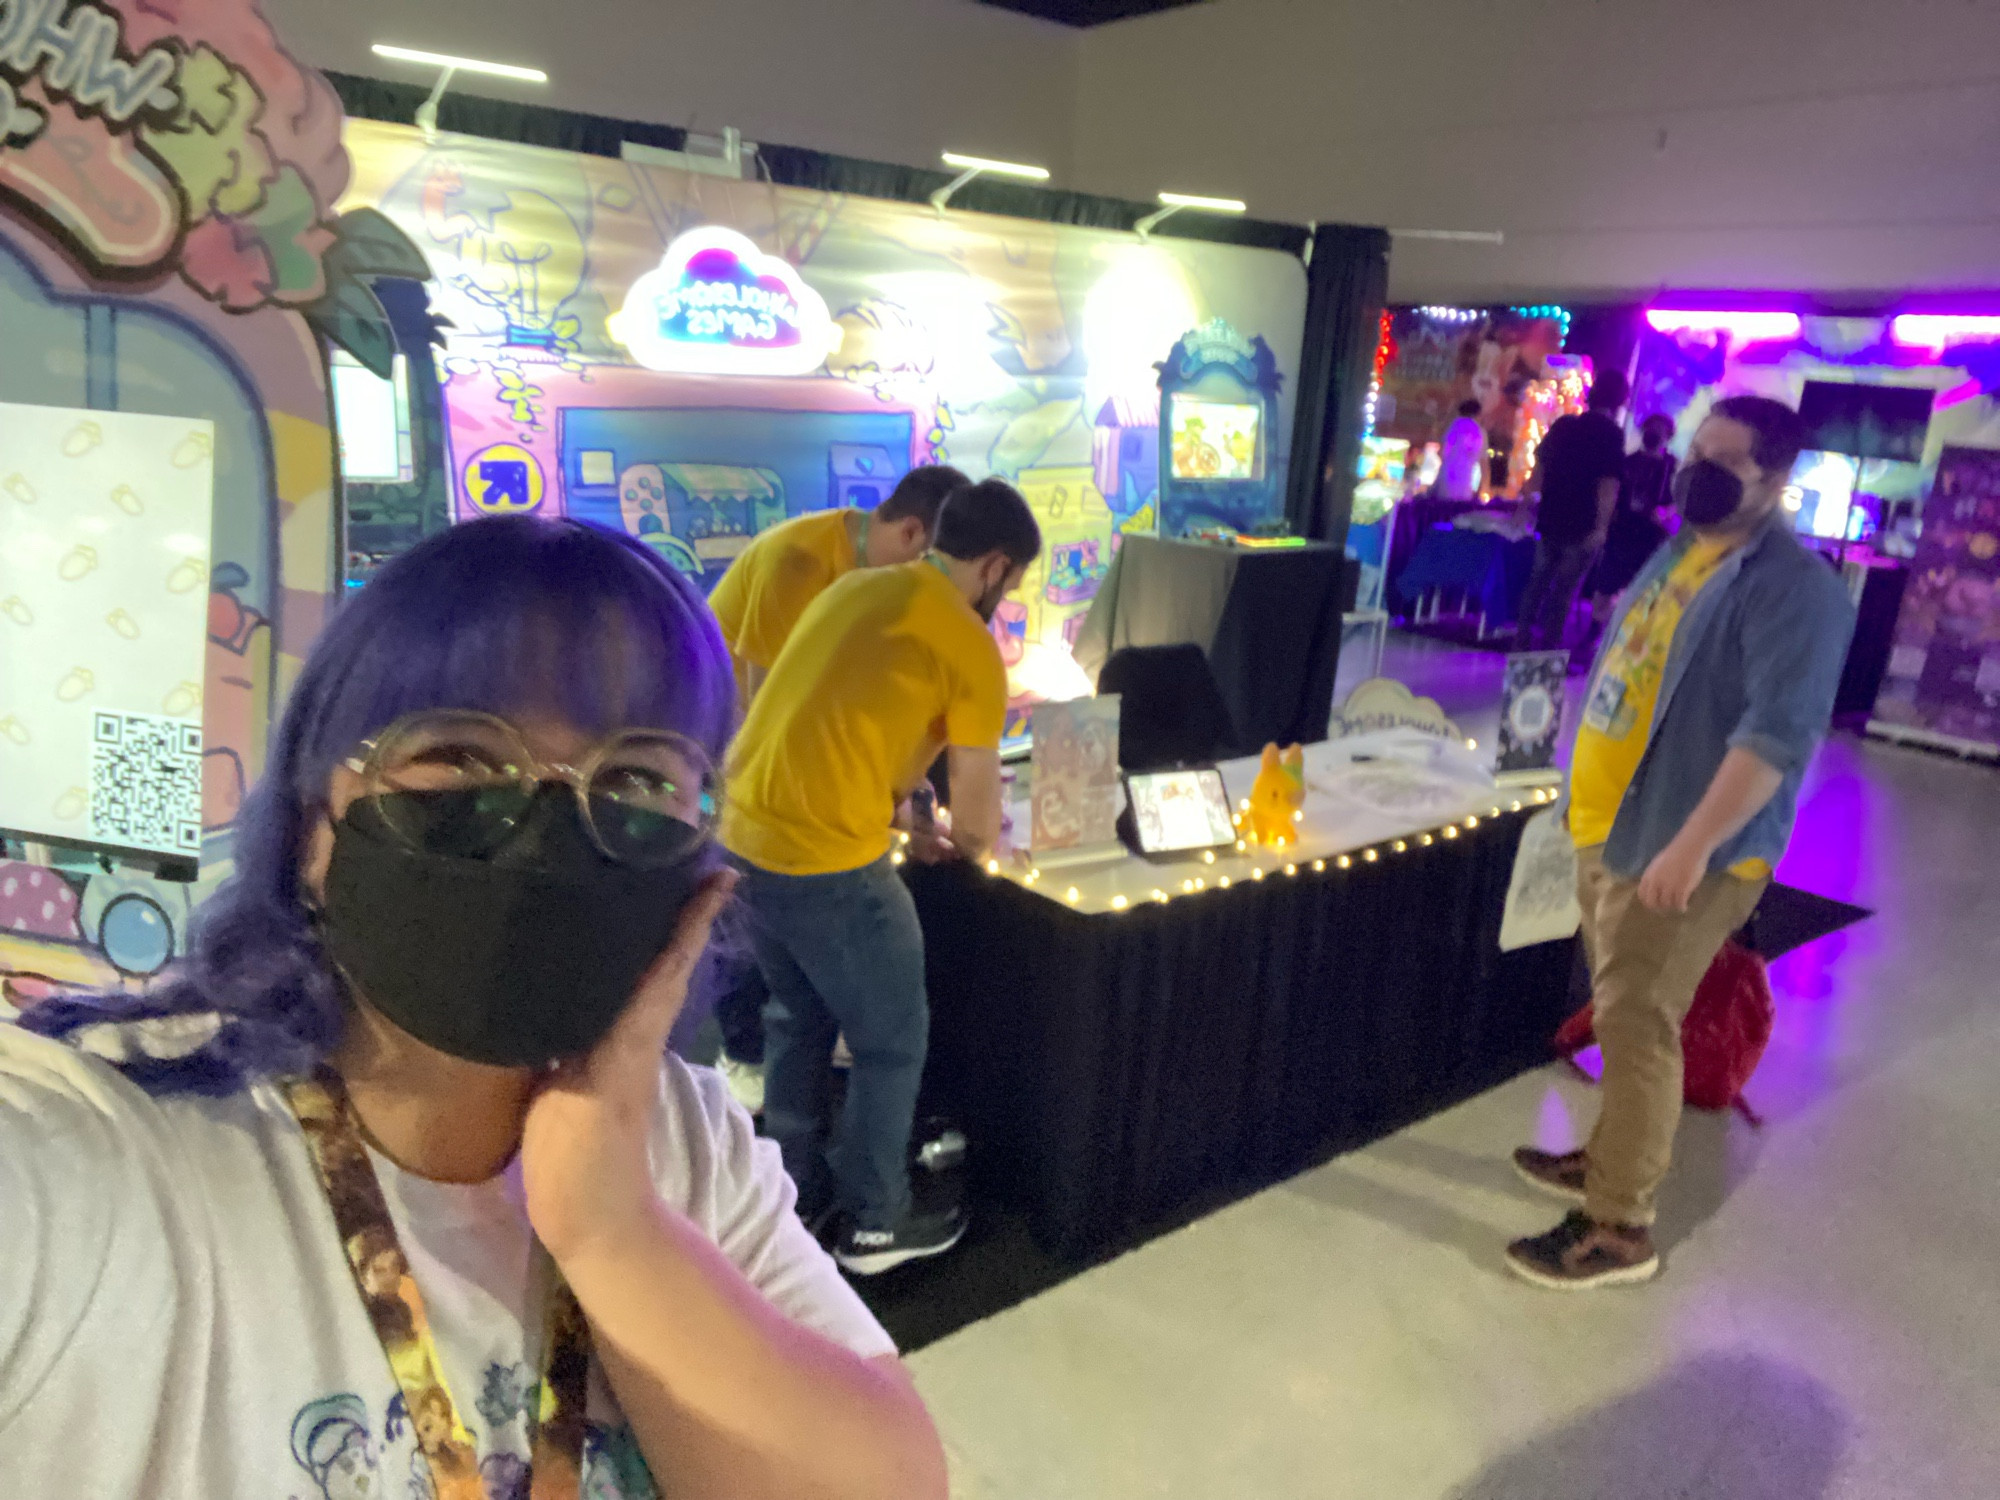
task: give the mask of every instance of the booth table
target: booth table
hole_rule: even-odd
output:
[[[1330,718],[1341,633],[1344,554],[1321,544],[1275,549],[1254,549],[1134,535],[1125,538],[1092,604],[1074,651],[1079,664],[1094,677],[1112,653],[1123,647],[1195,644],[1203,648],[1232,721],[1237,741],[1227,749],[1244,753],[1270,742],[1286,744],[1323,738]]]
[[[1533,537],[1517,540],[1492,532],[1446,526],[1433,528],[1422,536],[1396,582],[1398,601],[1412,608],[1427,593],[1458,592],[1477,609],[1487,630],[1512,625],[1533,566],[1535,543]]]
[[[1313,790],[1298,847],[1160,867],[1129,857],[1081,870],[991,874],[964,866],[906,867],[926,933],[932,1022],[924,1109],[953,1116],[968,1132],[974,1197],[1023,1210],[1040,1245],[1060,1257],[1086,1256],[1290,1176],[1336,1152],[1438,1110],[1547,1057],[1549,1039],[1568,1011],[1573,943],[1554,943],[1501,954],[1497,938],[1515,848],[1536,794],[1467,784],[1446,818],[1436,803],[1413,816],[1366,810]],[[1309,784],[1340,768],[1358,740],[1309,747]],[[1254,762],[1224,767],[1232,796],[1248,794]]]

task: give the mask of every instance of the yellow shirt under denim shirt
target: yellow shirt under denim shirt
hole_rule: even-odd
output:
[[[1696,538],[1669,571],[1653,579],[1629,605],[1591,680],[1571,764],[1568,823],[1577,848],[1604,844],[1646,748],[1674,635],[1688,606],[1729,555],[1731,545]],[[1731,867],[1730,873],[1749,880],[1771,873],[1765,860],[1749,859]]]

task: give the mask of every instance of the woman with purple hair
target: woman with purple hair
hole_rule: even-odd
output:
[[[732,667],[699,593],[639,543],[573,523],[512,518],[456,526],[391,564],[333,620],[292,691],[266,774],[238,819],[233,878],[203,910],[186,964],[148,993],[47,1000],[0,1033],[0,1494],[209,1497],[392,1487],[471,1500],[502,1470],[522,1496],[943,1497],[946,1483],[937,1435],[891,1344],[796,1218],[789,1178],[713,1073],[685,1066],[664,1048],[731,882],[713,851],[718,765],[734,714]]]

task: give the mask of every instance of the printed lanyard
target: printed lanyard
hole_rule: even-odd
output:
[[[284,1091],[302,1130],[361,1296],[401,1392],[437,1497],[484,1494],[475,1449],[447,1387],[421,1294],[412,1276],[341,1078],[324,1066],[310,1078],[290,1081]],[[551,1267],[544,1336],[544,1360],[532,1442],[530,1500],[577,1500],[580,1488],[591,1339],[575,1295]]]

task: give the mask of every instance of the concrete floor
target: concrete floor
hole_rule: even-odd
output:
[[[1772,965],[1779,1029],[1748,1095],[1767,1120],[1760,1131],[1735,1116],[1689,1116],[1661,1211],[1666,1273],[1650,1286],[1571,1297],[1531,1289],[1503,1271],[1505,1240],[1548,1226],[1562,1209],[1515,1183],[1505,1153],[1524,1139],[1566,1148],[1589,1129],[1591,1089],[1550,1068],[1238,1205],[917,1354],[912,1363],[951,1448],[958,1500],[1430,1500],[1947,1500],[2000,1496],[2000,951],[2000,771],[1850,738],[1833,739],[1811,775],[1801,829],[1779,878],[1879,912]],[[1472,726],[1497,659],[1398,664],[1446,669],[1429,689]]]

